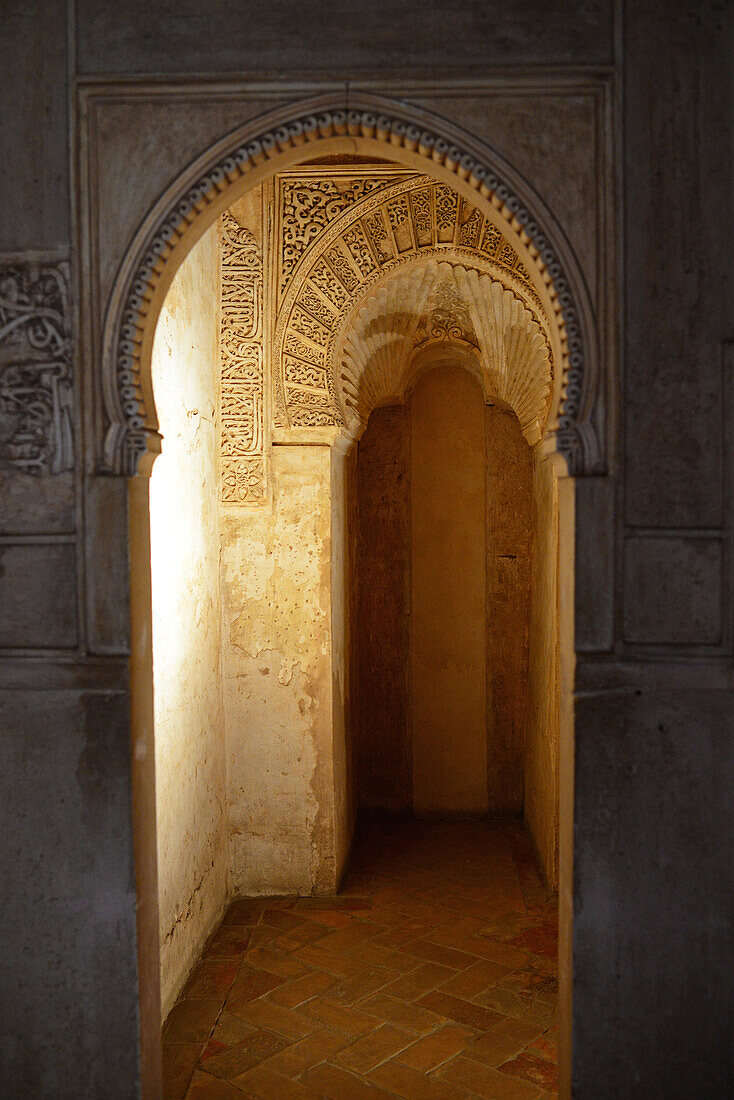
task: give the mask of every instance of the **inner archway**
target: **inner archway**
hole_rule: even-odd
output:
[[[317,715],[332,746],[327,791],[323,775],[308,784],[316,812],[296,843],[292,829],[281,836],[283,875],[278,892],[292,893],[292,853],[301,850],[310,888],[327,892],[336,887],[349,847],[348,615],[349,593],[348,493],[350,455],[371,411],[365,395],[377,377],[364,337],[376,335],[361,324],[377,302],[379,316],[390,319],[378,342],[383,350],[406,334],[379,305],[398,274],[432,294],[438,285],[456,287],[473,323],[473,337],[466,342],[484,386],[492,384],[501,403],[535,393],[533,409],[518,405],[519,423],[543,463],[544,432],[562,406],[563,387],[553,382],[538,386],[539,373],[518,368],[523,357],[506,353],[522,330],[537,363],[564,362],[564,344],[558,341],[557,314],[537,318],[529,303],[540,291],[532,278],[525,298],[521,278],[504,286],[487,267],[472,268],[459,234],[473,216],[457,195],[451,240],[439,240],[438,199],[431,199],[433,247],[441,258],[425,265],[417,222],[390,221],[389,208],[380,216],[390,254],[382,255],[367,219],[375,210],[358,211],[332,228],[332,206],[325,227],[339,240],[326,242],[334,253],[320,270],[350,293],[342,311],[306,269],[306,257],[291,283],[299,289],[284,303],[266,303],[268,245],[246,222],[257,206],[267,210],[267,182],[246,192],[223,219],[220,431],[221,484],[217,488],[229,542],[224,554],[231,576],[254,578],[252,561],[262,561],[265,570],[242,604],[242,591],[231,592],[237,602],[239,639],[229,631],[229,641],[246,654],[259,675],[298,687],[296,722]],[[326,603],[316,601],[307,636],[318,619],[330,630],[330,649],[316,655],[313,669],[305,666],[304,630],[294,632],[294,650],[272,668],[273,641],[300,610],[311,582],[293,573],[299,537],[303,549],[322,544],[310,576]],[[261,846],[261,863],[247,859],[229,875],[237,894],[272,892],[273,847]],[[228,753],[228,768],[244,792],[251,753],[267,747],[267,738]],[[338,273],[337,254],[347,261],[359,283],[360,257],[373,265],[375,277],[366,288],[350,288]],[[248,836],[263,838],[262,821],[251,831],[252,816],[246,802],[242,822],[235,830],[230,850],[250,851]],[[261,733],[264,726],[241,710],[232,728]],[[363,175],[383,168],[371,157],[356,158]],[[313,844],[316,828],[330,852],[325,864]],[[297,580],[291,597],[285,596],[282,581],[287,573]],[[278,608],[279,625],[260,614],[265,605]],[[422,354],[429,357],[438,335],[432,333],[423,341]],[[267,785],[258,784],[257,805],[268,803]],[[248,877],[258,866],[263,877],[257,891]],[[322,520],[328,525],[328,544],[312,523]],[[340,165],[357,174],[351,151]],[[322,164],[310,164],[305,173],[327,174]],[[329,588],[316,581],[322,568],[329,572]],[[254,623],[262,631],[253,649],[250,643]],[[499,305],[491,325],[486,302]],[[328,685],[328,705],[319,694],[321,684]],[[401,382],[404,392],[416,379],[407,376]],[[409,326],[422,315],[408,310]],[[524,380],[524,389],[512,389],[512,380]],[[367,245],[354,239],[359,225]],[[416,215],[410,194],[404,208]],[[552,450],[553,428],[544,445]],[[422,308],[429,298],[414,299]],[[288,508],[288,496],[299,506]]]
[[[405,403],[375,408],[357,452],[357,706],[357,780],[359,804],[369,809],[430,814],[521,813],[523,808],[533,548],[533,459],[513,411],[486,401],[476,378],[455,362],[456,350],[447,345],[445,362],[421,375]]]

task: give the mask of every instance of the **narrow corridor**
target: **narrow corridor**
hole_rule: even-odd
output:
[[[267,1100],[396,1100],[472,1100],[539,1100],[556,1095],[557,907],[538,876],[526,836],[519,822],[427,821],[377,818],[362,821],[343,888],[337,898],[259,899],[233,902],[164,1028],[164,1097],[171,1100],[263,1098]]]

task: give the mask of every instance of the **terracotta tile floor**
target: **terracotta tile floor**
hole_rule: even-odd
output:
[[[556,1096],[556,899],[542,888],[522,827],[514,823],[372,820],[362,823],[342,892],[337,898],[265,899],[234,901],[164,1028],[165,1098],[300,1100],[319,1097],[334,1100],[477,1100],[534,1100]]]

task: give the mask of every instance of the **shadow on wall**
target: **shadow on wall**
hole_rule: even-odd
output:
[[[525,813],[545,875],[555,885],[557,874],[557,687],[555,669],[557,641],[556,570],[557,521],[551,468],[528,447],[514,412],[485,400],[478,384],[464,368],[448,364],[423,375],[406,404],[374,409],[358,447],[356,470],[358,511],[355,645],[357,798],[364,808],[432,814]]]

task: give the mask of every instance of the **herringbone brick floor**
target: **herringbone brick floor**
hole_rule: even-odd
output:
[[[535,870],[527,838],[517,823],[396,821],[372,819],[361,827],[343,889],[337,898],[235,900],[168,1019],[164,1031],[165,1100],[241,1100],[248,1097],[269,1100],[477,1100],[538,1100],[556,1095],[556,898],[547,894]]]

